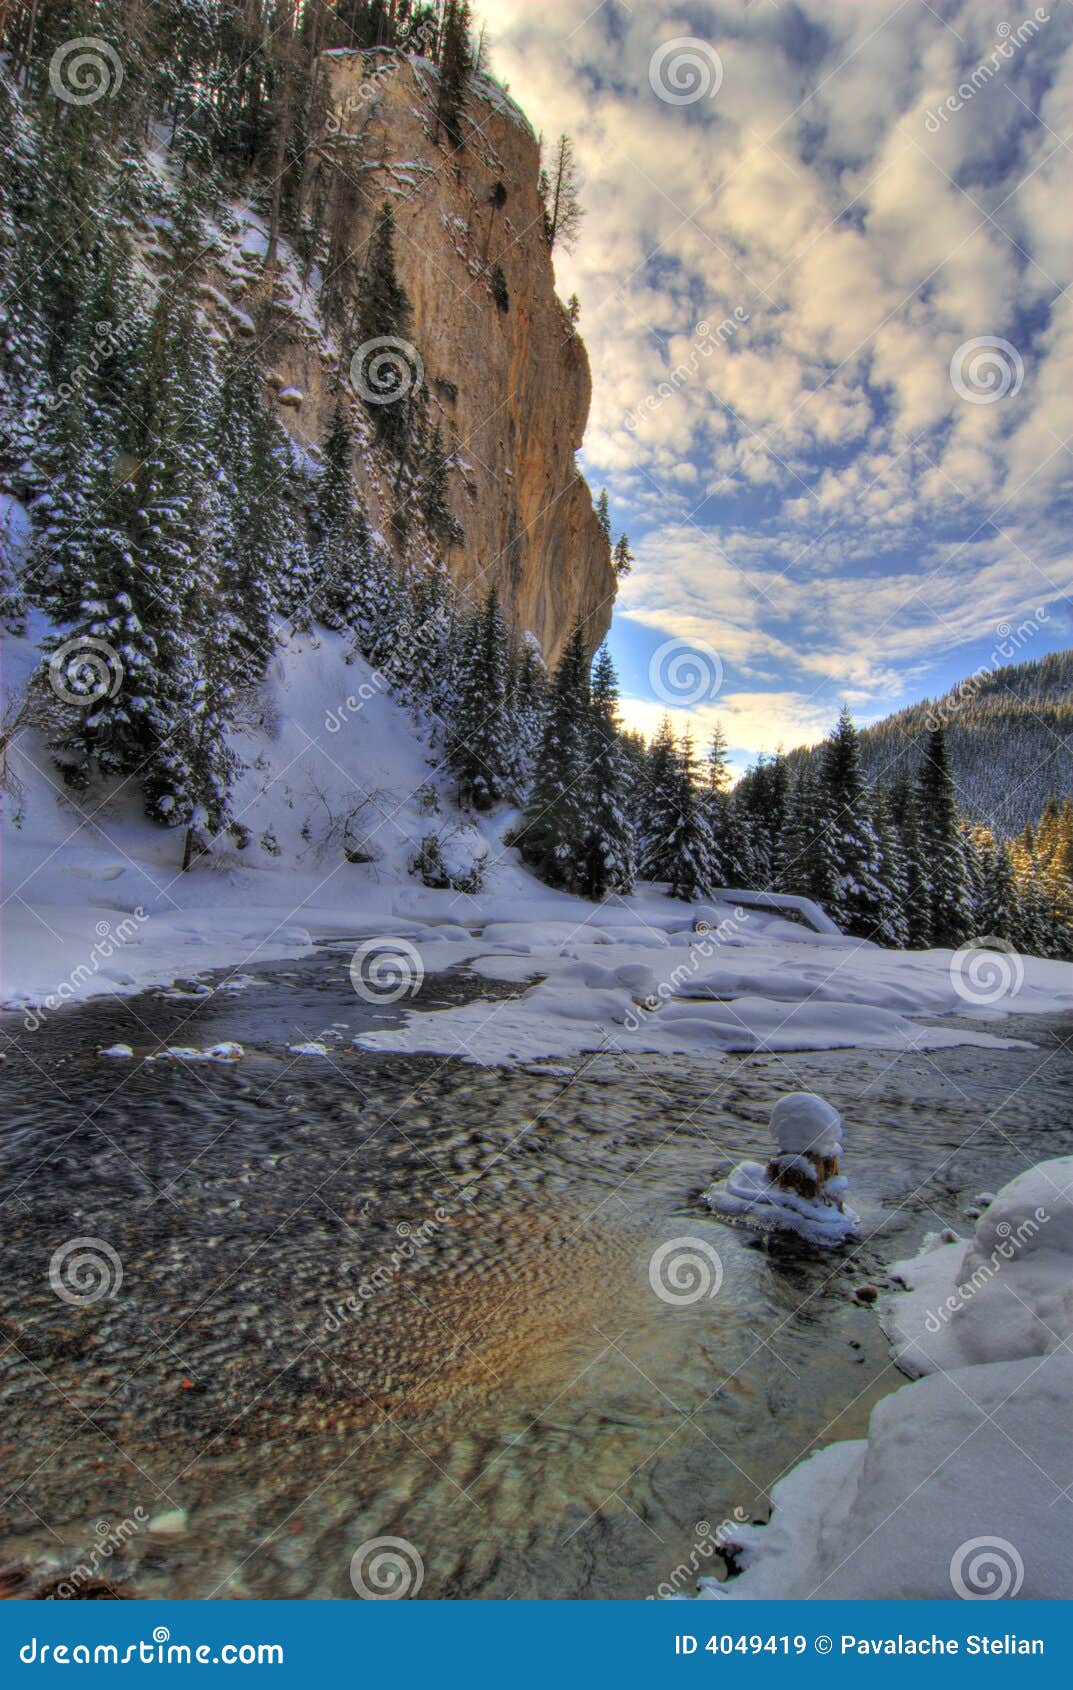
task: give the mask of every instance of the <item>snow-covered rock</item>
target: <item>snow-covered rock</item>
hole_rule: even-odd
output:
[[[182,1046],[168,1046],[146,1058],[150,1062],[165,1059],[171,1059],[192,1062],[232,1063],[241,1060],[245,1053],[242,1045],[233,1041],[222,1041],[206,1049]]]
[[[826,1100],[816,1094],[799,1092],[785,1095],[774,1104],[769,1122],[776,1153],[766,1166],[753,1161],[742,1162],[704,1194],[704,1202],[721,1219],[762,1232],[792,1232],[815,1244],[830,1245],[844,1242],[859,1229],[859,1217],[842,1201],[848,1181],[839,1171],[838,1159],[842,1151],[842,1117]]]

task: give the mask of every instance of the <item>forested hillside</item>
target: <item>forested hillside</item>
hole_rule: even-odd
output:
[[[939,722],[945,727],[947,748],[959,806],[967,816],[1005,838],[1011,838],[1040,816],[1049,797],[1073,794],[1073,652],[1069,650],[979,673],[934,700],[925,699],[861,731],[861,755],[866,778],[890,783],[918,762],[930,729]],[[793,766],[809,756],[808,752],[792,752],[788,759]]]

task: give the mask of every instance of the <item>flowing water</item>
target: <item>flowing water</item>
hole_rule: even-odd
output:
[[[425,1597],[642,1597],[722,1569],[712,1545],[738,1519],[763,1517],[771,1483],[814,1446],[863,1432],[875,1401],[898,1384],[873,1307],[855,1296],[932,1229],[965,1221],[966,1202],[1041,1158],[1065,1152],[1073,1045],[1071,1019],[1010,1019],[1001,1029],[1033,1045],[1004,1052],[967,1047],[910,1057],[863,1051],[697,1061],[606,1057],[505,1071],[355,1050],[352,1033],[397,1016],[357,1001],[346,976],[348,950],[261,972],[203,997],[155,993],[68,1010],[30,1033],[8,1016],[0,1285],[0,1565],[15,1580],[67,1579],[75,1566],[131,1596],[353,1597],[351,1568],[374,1584],[377,1538],[403,1538],[409,1578]],[[698,1201],[702,1187],[744,1155],[766,1156],[766,1115],[779,1093],[800,1087],[825,1093],[846,1116],[850,1198],[865,1220],[863,1242],[834,1255],[756,1241],[715,1221]],[[674,1304],[652,1288],[652,1253],[682,1237],[700,1241],[701,1296]],[[108,1295],[78,1304],[53,1254],[74,1238],[102,1241],[120,1263],[94,1245]],[[232,1066],[139,1058],[168,1042],[202,1047],[238,1039],[247,1055]],[[426,979],[417,1008],[427,1009],[498,991],[463,974]],[[327,1031],[329,1058],[293,1056],[287,1047]],[[136,1047],[133,1063],[96,1054],[119,1040]]]

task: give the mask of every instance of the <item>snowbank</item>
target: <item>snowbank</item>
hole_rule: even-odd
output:
[[[900,1368],[914,1376],[941,1370],[947,1371],[993,1361],[1047,1355],[1073,1336],[1073,1157],[1044,1162],[1026,1171],[1002,1190],[978,1219],[971,1242],[928,1243],[917,1257],[892,1265],[891,1275],[907,1289],[883,1301],[880,1315]]]
[[[973,1240],[926,1247],[922,1255],[891,1270],[911,1289],[886,1299],[882,1315],[900,1366],[923,1377],[883,1399],[871,1415],[868,1438],[831,1445],[798,1465],[772,1489],[772,1522],[736,1531],[744,1572],[723,1586],[704,1580],[701,1596],[722,1599],[805,1598],[1069,1598],[1073,1593],[1069,1548],[1073,1535],[1073,1447],[1069,1435],[1073,1364],[1067,1345],[1073,1330],[1073,1157],[1033,1167],[1004,1188],[980,1217]]]
[[[953,1599],[959,1597],[1069,1598],[1073,1593],[1068,1547],[1073,1531],[1073,1504],[1060,1494],[1073,1480],[1068,1414],[1073,1386],[1073,1357],[1053,1355],[1041,1360],[998,1362],[925,1379],[904,1386],[879,1404],[871,1417],[868,1438],[836,1444],[803,1462],[773,1488],[771,1524],[735,1530],[747,1570],[723,1586],[705,1580],[700,1596],[724,1599]]]

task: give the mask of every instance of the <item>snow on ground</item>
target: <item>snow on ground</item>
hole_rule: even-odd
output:
[[[724,1585],[703,1580],[701,1596],[725,1599],[801,1598],[1068,1599],[1073,1593],[1068,1547],[1073,1535],[1073,1448],[1068,1433],[1073,1383],[1073,1157],[1033,1167],[1006,1186],[979,1218],[973,1240],[926,1246],[922,1255],[891,1270],[911,1289],[886,1298],[882,1317],[900,1367],[921,1377],[881,1401],[872,1413],[867,1439],[836,1443],[797,1465],[773,1488],[770,1524],[736,1529],[744,1572]]]
[[[465,819],[410,715],[387,695],[381,678],[335,634],[294,636],[279,649],[235,747],[246,767],[235,789],[235,820],[243,831],[181,873],[182,834],[147,824],[133,781],[77,799],[61,787],[41,734],[19,733],[13,758],[23,800],[4,799],[2,1002],[23,1010],[29,1023],[70,1001],[108,992],[124,994],[205,972],[309,954],[318,941],[394,941],[416,973],[468,964],[481,978],[520,986],[515,998],[433,1012],[407,1011],[403,1026],[362,1040],[376,1048],[452,1053],[486,1064],[575,1055],[595,1049],[695,1053],[871,1046],[907,1051],[954,1043],[1006,1043],[990,1034],[911,1020],[959,1014],[999,1021],[1004,1009],[1042,1012],[1073,1005],[1073,978],[1063,965],[1027,959],[1020,991],[998,1007],[973,1006],[960,994],[947,952],[893,953],[791,920],[789,910],[748,908],[727,899],[701,909],[670,900],[652,886],[597,907],[542,886],[501,841],[513,817]],[[456,879],[484,858],[484,889],[478,894],[425,888],[409,869],[420,841],[431,833]],[[4,694],[15,698],[35,662],[43,627],[32,626],[26,639],[4,641]]]

